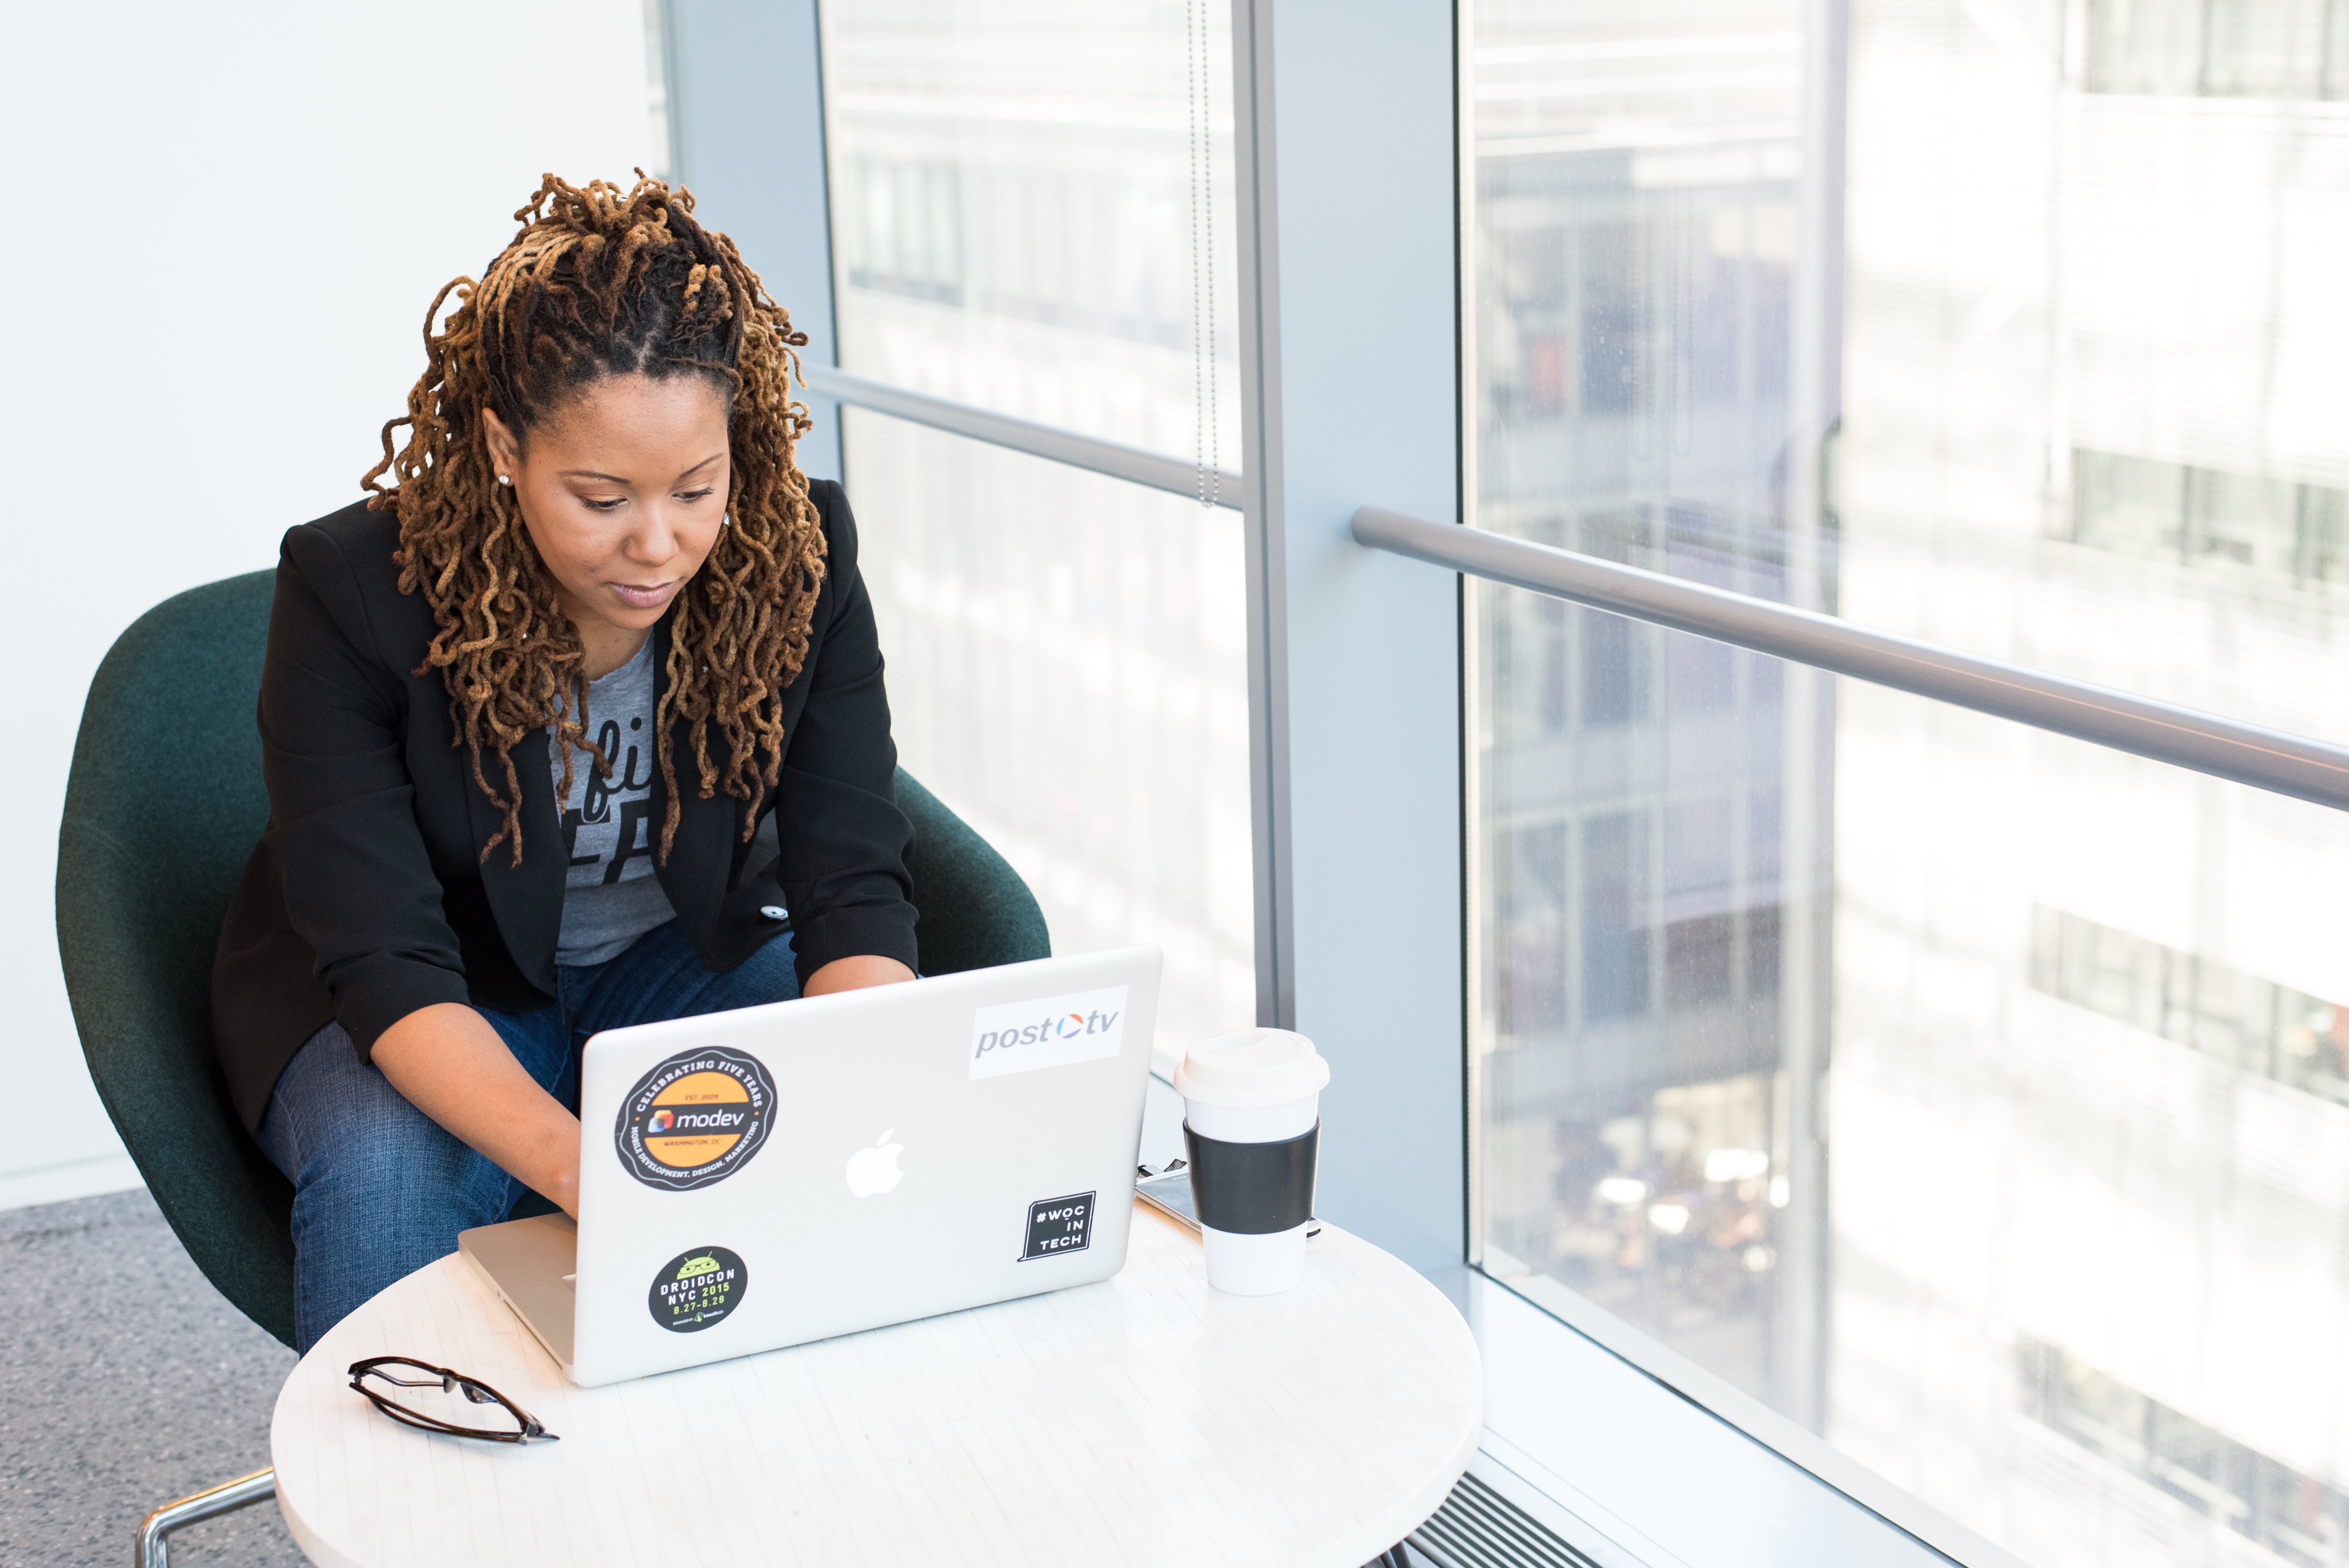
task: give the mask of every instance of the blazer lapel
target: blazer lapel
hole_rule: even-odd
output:
[[[520,783],[523,858],[518,868],[513,865],[510,843],[498,844],[480,868],[485,892],[508,949],[523,977],[552,996],[555,986],[554,960],[559,934],[567,862],[554,794],[547,731],[534,727],[511,748],[511,758]],[[485,843],[502,825],[502,815],[471,780],[469,767],[465,790],[478,842]],[[483,758],[484,773],[497,783],[495,759]]]

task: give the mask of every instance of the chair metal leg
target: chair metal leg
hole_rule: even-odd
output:
[[[231,1512],[275,1495],[274,1469],[266,1469],[163,1505],[150,1512],[140,1524],[135,1547],[134,1568],[169,1568],[169,1536],[186,1525]]]

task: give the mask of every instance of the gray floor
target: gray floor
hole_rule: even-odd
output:
[[[120,1568],[130,1560],[136,1525],[153,1506],[268,1465],[267,1428],[274,1399],[295,1357],[241,1315],[202,1278],[143,1191],[0,1212],[0,1563],[35,1568]],[[293,1568],[305,1563],[270,1502],[190,1528],[173,1538],[174,1564]]]

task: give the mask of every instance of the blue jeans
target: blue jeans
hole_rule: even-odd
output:
[[[296,1187],[291,1226],[296,1254],[295,1348],[305,1353],[331,1327],[388,1284],[456,1250],[459,1231],[502,1221],[530,1195],[524,1186],[415,1109],[373,1066],[360,1061],[351,1037],[332,1022],[307,1041],[282,1074],[256,1136],[263,1150]],[[578,1109],[580,1050],[589,1036],[605,1029],[797,998],[792,941],[785,932],[725,975],[706,971],[675,920],[602,965],[557,967],[557,1004],[527,1015],[480,1010],[533,1078],[572,1110]]]

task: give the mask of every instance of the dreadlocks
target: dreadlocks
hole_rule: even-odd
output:
[[[441,671],[459,746],[470,748],[473,780],[503,816],[480,856],[505,841],[521,865],[520,786],[510,748],[533,729],[552,725],[564,753],[559,794],[568,795],[573,747],[608,779],[612,763],[586,737],[585,649],[529,537],[512,493],[495,483],[480,414],[491,408],[520,433],[547,419],[591,385],[611,375],[703,376],[723,385],[730,398],[729,519],[702,568],[675,599],[666,686],[656,717],[656,754],[668,798],[657,853],[665,864],[681,816],[670,729],[680,719],[689,727],[701,799],[719,789],[747,802],[745,838],[781,769],[781,694],[803,666],[824,560],[824,539],[792,450],[809,418],[788,393],[805,341],[727,238],[696,221],[692,196],[639,172],[632,190],[599,181],[579,190],[550,175],[515,218],[523,227],[478,282],[458,277],[437,294],[424,323],[428,366],[408,397],[408,413],[383,427],[383,459],[363,478],[373,509],[397,509],[400,591],[425,594],[439,628],[417,673]],[[720,729],[728,754],[721,768],[709,756],[709,720]],[[433,324],[452,291],[460,304],[436,335]],[[484,771],[484,752],[495,756],[502,789]],[[410,428],[396,452],[393,430]]]

